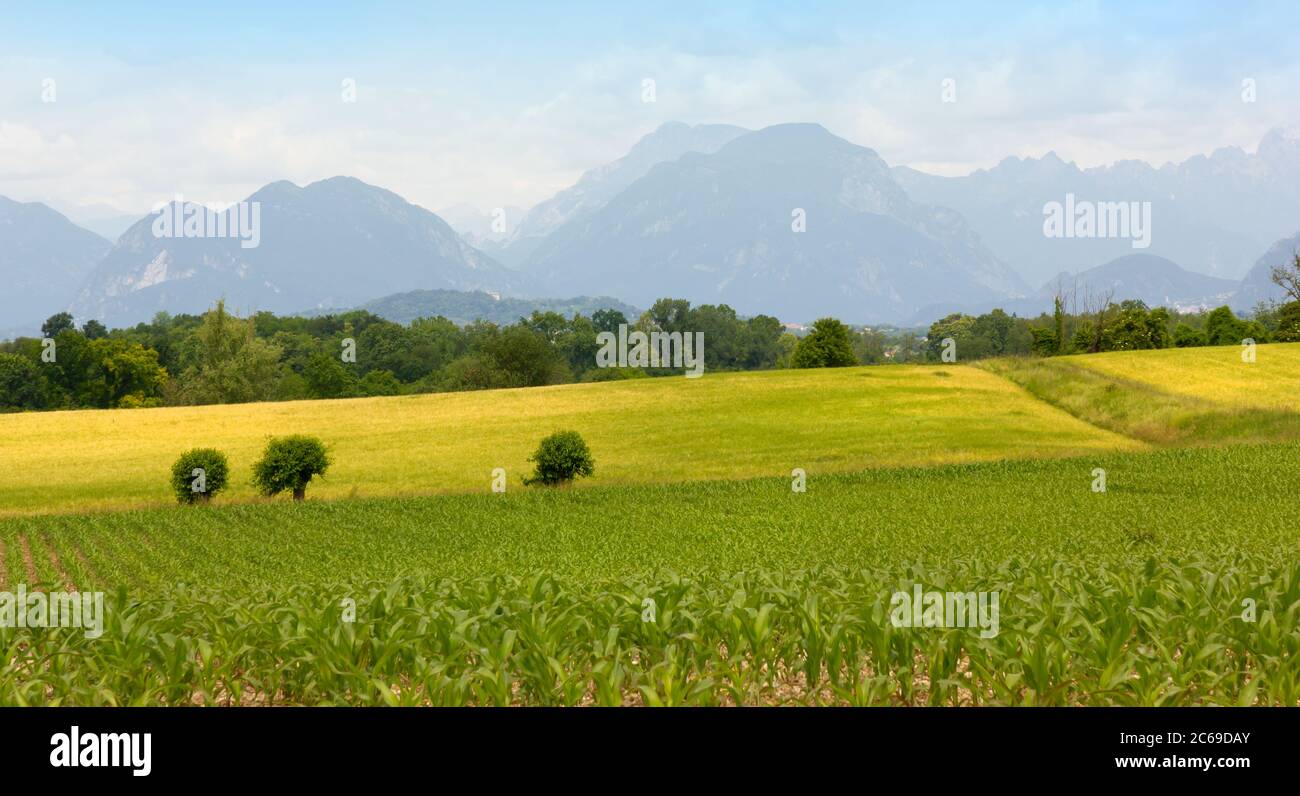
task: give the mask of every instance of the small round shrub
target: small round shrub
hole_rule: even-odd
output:
[[[179,502],[183,504],[205,503],[225,488],[228,482],[229,469],[226,457],[218,450],[207,448],[189,450],[181,455],[173,465],[171,473],[171,486]]]
[[[324,475],[331,462],[323,443],[317,438],[301,435],[293,435],[269,440],[261,460],[256,463],[253,470],[253,482],[261,494],[271,496],[287,491],[291,492],[295,501],[304,500],[307,485],[315,475]]]
[[[523,482],[527,484],[555,485],[571,481],[578,477],[591,476],[594,472],[594,462],[587,444],[576,431],[559,431],[543,439],[535,453],[527,460],[536,463],[534,475]]]

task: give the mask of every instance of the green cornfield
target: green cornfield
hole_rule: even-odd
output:
[[[992,567],[959,561],[938,569],[915,566],[889,570],[757,572],[726,578],[631,578],[575,587],[551,576],[419,579],[245,593],[174,588],[148,600],[132,600],[122,589],[111,598],[101,639],[70,630],[3,633],[8,664],[0,678],[0,698],[8,704],[163,705],[1048,705],[1296,704],[1300,697],[1300,563],[1266,568],[1250,560],[1181,563],[1153,559],[1133,567],[1085,566],[1029,557]],[[987,639],[965,628],[896,628],[888,619],[890,593],[917,585],[1000,593],[1003,607],[999,633]],[[1242,621],[1242,600],[1261,606],[1255,622]]]
[[[388,499],[260,504],[0,518],[4,585],[105,591],[102,633],[92,639],[80,628],[1,627],[0,704],[19,705],[1081,705],[1300,704],[1300,542],[1292,497],[1300,486],[1295,443],[1106,454],[1092,457],[809,475],[807,493],[793,492],[788,478]],[[923,591],[998,594],[998,628],[897,626],[890,611],[893,594]],[[1109,472],[1105,494],[1089,488],[1096,466]]]

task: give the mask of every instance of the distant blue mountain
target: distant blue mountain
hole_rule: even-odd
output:
[[[0,331],[21,330],[35,331],[48,316],[68,309],[75,291],[111,246],[108,240],[74,224],[61,214],[41,203],[20,203],[0,196],[0,303]]]
[[[525,299],[500,296],[478,291],[419,290],[400,293],[367,302],[353,309],[364,310],[396,323],[406,324],[418,318],[444,317],[461,325],[480,320],[504,325],[513,323],[522,318],[531,316],[534,311],[553,312],[569,317],[579,313],[589,317],[597,310],[608,309],[620,311],[631,321],[635,321],[641,312],[636,308],[610,297],[579,297],[564,299]],[[302,313],[310,316],[346,311],[335,309]]]
[[[1271,275],[1273,268],[1291,263],[1300,251],[1300,231],[1294,235],[1276,241],[1255,263],[1243,280],[1232,304],[1235,309],[1246,311],[1252,309],[1259,301],[1281,303],[1291,300],[1279,286],[1272,282]]]
[[[521,267],[552,293],[612,294],[643,306],[667,294],[701,303],[728,303],[743,313],[769,313],[788,320],[810,320],[829,314],[851,321],[896,321],[906,319],[922,305],[937,301],[979,301],[1027,295],[1029,287],[980,243],[957,212],[915,204],[894,180],[886,163],[872,150],[852,144],[813,124],[788,124],[737,136],[712,154],[691,153],[656,166],[595,211],[573,218],[548,235]]]
[[[270,184],[247,198],[261,206],[260,246],[245,249],[236,238],[155,237],[153,214],[141,220],[123,234],[84,285],[73,306],[78,317],[94,317],[114,326],[148,320],[156,311],[201,312],[223,295],[230,306],[246,311],[296,312],[309,307],[353,306],[375,298],[417,288],[432,289],[516,291],[527,281],[464,242],[442,219],[391,192],[351,178],[337,177],[301,187],[285,181]]]
[[[1050,152],[1041,158],[1007,158],[995,167],[959,177],[932,176],[906,167],[894,168],[895,177],[914,200],[950,207],[962,214],[990,249],[1025,278],[1038,283],[1062,271],[1077,272],[1128,254],[1142,253],[1165,257],[1195,272],[1239,280],[1269,243],[1295,231],[1300,217],[1300,134],[1276,128],[1263,137],[1253,154],[1233,146],[1158,167],[1134,160],[1084,170]],[[1054,238],[1043,235],[1044,204],[1063,201],[1068,193],[1090,202],[1151,202],[1152,225],[1149,248],[1135,251],[1129,238]]]

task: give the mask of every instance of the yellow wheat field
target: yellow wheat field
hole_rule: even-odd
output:
[[[335,462],[327,476],[309,488],[309,497],[371,496],[488,490],[494,468],[505,468],[510,489],[519,489],[529,470],[527,458],[542,437],[558,429],[576,429],[587,439],[596,460],[596,474],[587,483],[663,482],[789,474],[796,466],[810,473],[1029,457],[1051,457],[1142,448],[1142,444],[1091,426],[1030,396],[1015,385],[978,368],[947,366],[883,366],[825,370],[708,374],[698,380],[678,377],[452,394],[196,407],[59,412],[0,415],[0,513],[15,514],[118,508],[168,502],[169,467],[180,453],[192,447],[217,447],[230,458],[232,486],[217,502],[254,499],[250,470],[269,436],[293,433],[316,434],[328,444]]]
[[[1064,360],[1104,374],[1145,384],[1160,391],[1234,407],[1253,407],[1286,410],[1300,410],[1300,343],[1257,345],[1253,362],[1242,361],[1243,347],[1227,346],[1121,352],[1065,357]]]

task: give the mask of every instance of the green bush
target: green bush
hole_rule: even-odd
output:
[[[324,475],[331,462],[324,445],[318,438],[301,435],[293,435],[269,440],[261,460],[255,464],[253,482],[261,494],[271,496],[287,491],[292,493],[294,500],[299,501],[304,500],[306,487],[315,475]]]
[[[571,481],[578,477],[591,476],[594,472],[594,462],[587,444],[576,431],[561,431],[544,438],[536,451],[528,461],[536,463],[534,475],[523,482],[527,484],[540,483],[546,485],[554,485]]]
[[[225,488],[228,482],[229,469],[226,457],[220,451],[209,448],[201,448],[188,451],[181,455],[173,465],[171,473],[171,485],[178,501],[183,504],[205,503]]]

